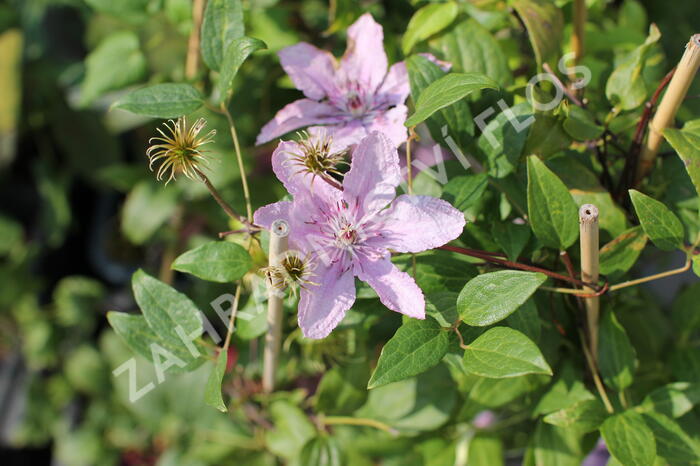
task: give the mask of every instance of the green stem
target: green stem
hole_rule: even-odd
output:
[[[224,344],[221,351],[227,351],[229,347],[232,336],[234,329],[234,324],[238,309],[239,302],[241,293],[241,286],[242,285],[238,284],[235,294],[228,326],[227,333]]]
[[[349,425],[371,427],[387,432],[393,435],[398,435],[398,431],[388,425],[374,419],[349,417],[343,416],[331,416],[329,417],[319,417],[319,421],[323,424],[328,425]]]
[[[228,109],[225,105],[222,105],[222,110],[228,121],[236,155],[238,166],[240,173],[246,206],[247,217],[251,222],[253,217],[251,199],[248,185],[247,178],[239,143],[237,133],[233,119]]]

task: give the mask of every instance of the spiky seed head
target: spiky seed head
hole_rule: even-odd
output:
[[[200,118],[189,128],[185,116],[181,116],[176,121],[170,120],[164,124],[166,131],[156,128],[160,136],[154,137],[149,140],[150,148],[145,152],[149,159],[149,168],[153,171],[155,162],[161,162],[156,175],[157,181],[166,178],[166,184],[175,179],[177,175],[181,173],[193,180],[199,179],[198,173],[202,166],[208,166],[206,155],[207,151],[203,149],[204,145],[213,142],[217,130],[212,130],[203,136],[199,135],[206,125],[206,119]]]
[[[314,178],[318,176],[323,178],[330,177],[330,174],[342,174],[337,168],[343,164],[348,164],[345,159],[346,150],[332,152],[332,137],[324,131],[311,136],[307,131],[298,132],[298,139],[297,143],[299,147],[298,151],[287,153],[292,157],[288,160],[296,167],[296,173],[307,173],[312,175],[312,183]]]

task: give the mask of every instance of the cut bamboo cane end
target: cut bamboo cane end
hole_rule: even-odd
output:
[[[581,225],[581,229],[584,230],[595,224],[597,227],[599,215],[599,210],[595,205],[591,204],[585,204],[580,207],[579,212],[579,220]]]

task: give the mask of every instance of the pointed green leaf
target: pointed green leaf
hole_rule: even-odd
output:
[[[146,180],[137,184],[128,194],[122,210],[121,229],[128,240],[135,244],[139,245],[144,243],[153,236],[158,229],[172,216],[177,206],[177,189],[166,189],[150,180]]]
[[[478,73],[451,73],[430,84],[421,94],[416,103],[416,112],[405,122],[405,126],[409,127],[414,126],[422,122],[439,110],[461,100],[476,90],[487,89],[499,89],[499,87],[493,80],[482,74]]]
[[[173,270],[189,273],[205,280],[222,283],[228,283],[239,279],[252,267],[252,260],[248,252],[240,245],[224,241],[207,243],[185,253],[176,258],[172,265]]]
[[[321,436],[310,439],[303,447],[299,456],[299,464],[303,465],[324,466],[342,466],[345,464],[339,447],[336,440],[332,437],[328,436]]]
[[[680,382],[675,382],[656,389],[646,396],[641,405],[646,408],[673,418],[677,418],[682,416],[693,409],[693,408],[700,400],[700,383]]]
[[[142,115],[158,118],[174,118],[194,112],[204,104],[203,95],[195,88],[188,84],[165,83],[146,87],[131,92],[113,104],[111,108],[118,108]]]
[[[541,67],[543,63],[551,61],[559,57],[560,49],[563,36],[564,21],[562,11],[555,3],[545,0],[513,0],[512,5],[527,28],[528,36],[536,57],[537,63]]]
[[[673,420],[662,414],[651,412],[641,414],[646,424],[652,431],[655,439],[657,455],[667,461],[670,466],[696,466],[700,465],[700,442],[693,438],[678,424]]]
[[[517,309],[545,282],[547,277],[540,273],[504,270],[480,275],[469,281],[460,292],[457,302],[457,309],[465,324],[475,326],[487,326],[503,320]]]
[[[673,250],[677,248],[683,248],[684,232],[683,225],[676,215],[667,207],[662,203],[635,190],[630,190],[629,193],[637,215],[642,227],[653,243],[659,248],[663,250]]]
[[[237,74],[240,67],[253,52],[267,48],[266,44],[261,40],[244,36],[233,40],[226,49],[223,59],[220,76],[217,85],[219,103],[225,102],[228,98],[234,79]]]
[[[227,407],[223,400],[221,388],[227,365],[228,353],[222,349],[219,353],[215,364],[208,378],[205,389],[204,398],[205,403],[217,409],[222,412],[227,412]]]
[[[552,413],[544,417],[544,422],[564,428],[573,428],[580,432],[591,432],[598,429],[608,415],[604,407],[600,401],[596,399],[590,399],[577,402],[571,406]]]
[[[201,36],[201,44],[202,58],[209,68],[216,71],[220,70],[228,45],[235,39],[242,37],[245,31],[241,0],[208,0],[202,23]]]
[[[625,273],[634,265],[645,246],[647,242],[647,237],[640,225],[627,230],[611,241],[603,246],[600,250],[600,274],[607,275],[614,273]]]
[[[488,184],[488,178],[486,174],[481,174],[457,176],[451,179],[443,188],[443,193],[442,197],[449,202],[460,211],[464,211],[476,203],[480,199]]]
[[[392,338],[385,344],[380,355],[377,366],[368,383],[368,388],[370,389],[415,376],[433,367],[439,363],[447,352],[449,344],[449,334],[435,320],[428,318],[424,320],[410,320],[400,327]]]
[[[552,371],[537,346],[531,340],[521,333],[507,327],[494,327],[483,334],[467,346],[464,356],[464,362],[465,370],[471,373],[485,377],[496,378],[514,377],[527,374],[541,374],[552,375]]]
[[[535,302],[534,298],[529,299],[513,313],[506,318],[506,323],[512,328],[521,332],[536,343],[539,341],[541,332],[541,322]]]
[[[578,236],[578,209],[572,197],[564,183],[536,156],[529,156],[527,162],[527,170],[528,180],[527,195],[529,220],[534,233],[546,246],[561,250],[565,250],[575,242]]]
[[[459,293],[448,291],[443,292],[437,292],[426,295],[426,314],[434,318],[440,326],[447,328],[452,326],[458,320],[459,316],[456,309],[456,304]]]
[[[449,2],[445,3],[433,3],[425,6],[416,11],[410,20],[402,40],[402,50],[406,56],[416,44],[439,32],[451,24],[457,16],[458,12],[458,5],[454,2]]]
[[[108,91],[116,90],[137,82],[145,76],[147,69],[146,59],[139,45],[139,37],[132,31],[120,31],[109,35],[89,54],[85,61],[86,70],[85,79],[82,85],[80,101],[82,105],[87,105]]]
[[[652,23],[649,31],[649,35],[644,43],[626,56],[622,60],[610,76],[606,84],[605,93],[609,101],[614,105],[624,110],[631,110],[643,104],[650,90],[644,80],[643,70],[647,57],[653,46],[660,39],[661,35],[656,25]]]
[[[686,169],[699,195],[700,193],[700,135],[691,131],[668,128],[664,130],[664,136],[669,143],[676,151],[683,162]]]
[[[446,136],[442,131],[446,124],[449,129],[449,135],[456,140],[458,144],[466,143],[474,132],[474,124],[469,105],[464,99],[436,112],[425,121],[433,139],[444,145]],[[447,74],[439,66],[422,55],[413,55],[406,60],[406,66],[409,78],[412,100],[416,102],[424,90],[435,81]]]
[[[161,338],[170,342],[186,351],[186,346],[178,334],[177,327],[181,328],[185,335],[201,334],[203,328],[199,310],[193,302],[185,295],[177,291],[168,285],[156,279],[139,269],[132,277],[132,286],[135,299],[151,329]]]
[[[528,242],[531,236],[530,229],[527,225],[522,225],[509,222],[499,223],[494,224],[492,231],[493,236],[495,240],[511,261],[517,261]]]
[[[646,424],[643,417],[633,410],[614,415],[605,420],[601,428],[601,433],[612,456],[626,466],[653,466],[656,453],[656,445],[653,433]]]
[[[599,338],[599,368],[604,381],[608,386],[618,391],[622,391],[631,385],[636,367],[636,353],[624,329],[620,324],[612,311],[604,313],[600,321]]]

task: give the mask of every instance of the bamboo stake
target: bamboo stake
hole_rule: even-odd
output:
[[[580,232],[580,247],[582,280],[585,282],[597,283],[599,276],[599,225],[598,221],[599,213],[598,208],[592,204],[585,204],[579,209]],[[598,327],[599,311],[600,305],[598,296],[592,296],[584,299],[586,310],[589,338],[589,346],[594,360],[597,361],[598,338]],[[584,292],[589,293],[595,293],[594,289],[585,286]]]
[[[574,58],[576,65],[581,62],[584,52],[585,25],[587,18],[586,0],[574,0],[573,17],[574,21],[573,28],[573,33],[571,39],[571,43],[572,49],[575,55]]]
[[[267,317],[268,329],[266,334],[263,358],[263,390],[266,394],[274,391],[277,366],[281,343],[281,332],[283,313],[283,302],[284,294],[268,283],[268,313]],[[288,248],[289,224],[283,220],[277,220],[272,225],[270,232],[269,255],[269,267],[279,266],[280,262]]]
[[[674,120],[676,113],[687,93],[689,88],[700,65],[700,34],[695,34],[689,40],[684,53],[668,86],[667,90],[649,127],[649,135],[642,149],[635,180],[636,187],[652,168],[657,154],[663,140],[663,132]]]
[[[197,74],[200,62],[200,37],[201,27],[206,0],[193,0],[192,17],[193,24],[191,33],[189,38],[185,69],[185,77],[188,79],[194,79]]]

